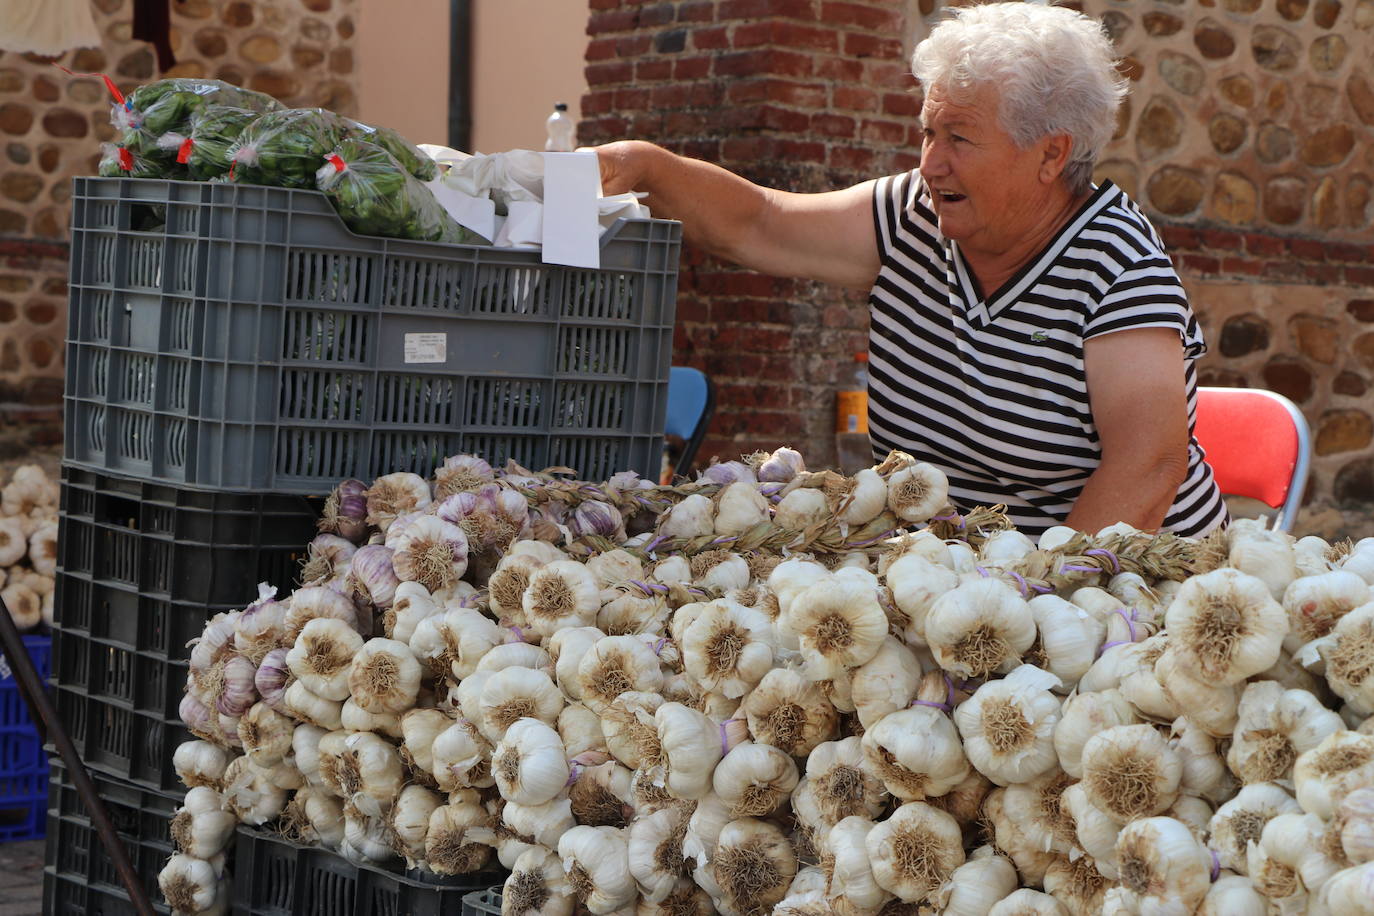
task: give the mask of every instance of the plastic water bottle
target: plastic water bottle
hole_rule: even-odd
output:
[[[836,436],[838,465],[841,472],[850,475],[864,468],[873,466],[873,453],[868,431],[868,353],[855,353],[853,366],[842,376],[836,398]]]
[[[568,104],[559,101],[554,107],[554,111],[546,120],[547,139],[545,145],[545,151],[562,152],[569,152],[574,150],[575,123],[568,113]]]

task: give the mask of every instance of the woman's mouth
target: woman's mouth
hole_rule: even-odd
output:
[[[936,191],[937,195],[942,202],[953,203],[961,201],[966,199],[964,195],[949,191]]]

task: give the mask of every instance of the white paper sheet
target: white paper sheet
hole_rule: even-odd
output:
[[[495,214],[495,203],[488,197],[475,197],[450,187],[441,176],[425,184],[440,204],[456,222],[490,241],[494,240],[496,235]]]
[[[590,151],[563,153],[544,153],[544,207],[542,234],[543,262],[585,268],[600,268],[598,201],[600,194],[600,170],[596,154]]]

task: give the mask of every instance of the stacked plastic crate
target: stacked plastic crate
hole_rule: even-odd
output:
[[[622,221],[603,236],[599,271],[543,265],[537,252],[384,240],[350,234],[319,192],[224,184],[89,178],[74,181],[61,535],[53,667],[59,712],[86,759],[133,815],[120,824],[149,888],[169,848],[165,820],[179,798],[170,756],[186,732],[176,723],[190,640],[212,614],[249,603],[262,580],[289,592],[321,498],[341,479],[408,470],[427,475],[449,455],[472,451],[497,464],[511,458],[527,467],[564,466],[595,480],[629,468],[656,479],[661,452],[679,251],[679,224],[660,220]],[[235,912],[314,912],[321,900],[360,899],[359,912],[436,912],[444,889],[247,832],[239,836]],[[122,893],[61,770],[55,770],[50,811],[45,913],[117,912]]]

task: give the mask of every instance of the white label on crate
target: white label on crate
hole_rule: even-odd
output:
[[[0,679],[10,679],[12,675],[12,670],[9,665],[7,659],[0,653]]]
[[[404,362],[408,364],[413,363],[445,363],[447,358],[446,353],[446,333],[406,333],[404,337]]]

